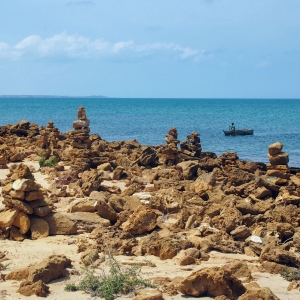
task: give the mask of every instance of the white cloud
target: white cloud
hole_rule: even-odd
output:
[[[205,57],[211,57],[211,54],[207,54],[202,50],[196,49],[189,47],[183,47],[174,43],[165,43],[137,44],[132,40],[114,42],[114,43],[100,39],[92,39],[77,35],[69,35],[64,32],[48,38],[43,38],[37,35],[33,35],[26,37],[15,45],[13,46],[3,42],[0,42],[0,57],[3,57],[11,59],[20,59],[28,56],[38,58],[56,57],[59,56],[71,58],[81,58],[85,59],[90,58],[98,58],[110,56],[124,56],[128,55],[135,57],[166,54],[172,57],[183,60],[190,59],[197,61]]]

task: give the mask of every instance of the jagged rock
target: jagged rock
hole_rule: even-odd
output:
[[[21,179],[16,179],[18,180],[14,181],[13,186],[12,186],[14,190],[19,191],[35,191],[40,189],[41,187],[41,185],[30,179],[23,178]]]
[[[29,205],[19,200],[15,199],[13,199],[5,198],[2,203],[8,207],[15,208],[21,211],[22,211],[27,214],[32,214],[33,210]]]
[[[14,221],[15,218],[18,214],[20,209],[12,208],[5,211],[1,211],[0,214],[0,226],[4,227],[8,227],[11,226]]]
[[[164,299],[161,291],[157,289],[141,289],[135,292],[135,297],[131,299],[133,300],[162,300]]]
[[[195,193],[197,193],[200,197],[204,197],[207,196],[207,192],[213,188],[208,184],[204,182],[200,181],[196,181],[194,184],[194,189]]]
[[[30,223],[31,239],[34,240],[45,237],[49,236],[49,227],[48,223],[44,220],[40,218],[30,218]]]
[[[47,258],[39,262],[24,268],[15,270],[6,275],[5,280],[16,280],[18,281],[23,280],[27,280],[32,283],[42,280],[45,284],[53,280],[64,276],[64,269],[71,265],[71,261],[64,255],[52,255]]]
[[[199,166],[198,166],[197,162],[193,161],[183,161],[185,162],[178,163],[176,166],[176,168],[180,170],[182,173],[184,179],[187,180],[191,180],[197,176],[197,171]]]
[[[13,225],[19,228],[20,232],[20,233],[24,234],[29,230],[30,226],[30,220],[27,214],[26,214],[22,211],[20,211],[16,216],[12,224]]]
[[[155,210],[143,206],[139,206],[133,213],[126,222],[125,222],[120,226],[123,230],[128,231],[133,235],[142,234],[142,233],[152,231],[156,226],[157,222],[157,218],[160,214]]]
[[[44,220],[48,222],[49,228],[49,234],[51,235],[64,234],[62,235],[75,234],[77,233],[76,223],[70,219],[70,218],[63,214],[59,213],[51,213],[44,217]]]
[[[283,144],[279,142],[276,142],[268,146],[268,153],[271,155],[275,155],[281,152],[282,148],[283,148]]]
[[[29,296],[35,295],[39,297],[46,297],[49,292],[49,287],[41,280],[39,280],[33,283],[27,280],[23,280],[25,281],[22,281],[18,290],[16,291],[19,293],[23,295],[28,297]]]
[[[280,300],[269,288],[265,287],[253,287],[251,288],[251,287],[246,289],[248,290],[240,297],[239,296],[239,300],[251,300],[255,299],[268,300]]]
[[[111,220],[109,221],[115,222],[117,219],[117,215],[116,213],[105,201],[101,200],[96,200],[95,205],[96,210],[97,210],[100,217],[106,219]]]
[[[227,296],[230,299],[236,299],[240,296],[245,293],[246,290],[240,280],[239,280],[228,271],[226,269],[218,267],[214,267],[212,268],[204,268],[200,270],[193,273],[183,280],[181,282],[178,287],[178,290],[183,294],[192,296],[197,297],[204,295],[215,297],[223,295]]]

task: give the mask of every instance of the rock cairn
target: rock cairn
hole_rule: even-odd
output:
[[[174,165],[178,163],[179,159],[178,150],[177,145],[181,142],[178,140],[178,136],[177,129],[174,127],[172,127],[169,131],[165,138],[167,145],[166,145],[162,148],[162,152],[163,156],[164,164],[168,165]]]
[[[51,203],[44,196],[40,184],[36,183],[32,174],[28,166],[22,163],[18,165],[14,165],[10,168],[10,172],[7,176],[6,183],[2,190],[3,199],[3,203],[5,206],[5,210],[0,212],[0,230],[4,236],[9,237],[11,240],[22,241],[30,230],[32,239],[37,239],[41,237],[45,237],[49,235],[49,228],[48,224],[43,218],[52,212]]]
[[[279,178],[276,181],[277,184],[280,185],[286,184],[290,178],[290,170],[288,166],[289,158],[289,157],[288,153],[284,152],[282,152],[283,144],[280,142],[276,142],[268,146],[268,158],[270,162],[271,163],[267,165],[268,172],[267,170],[267,175],[277,177]]]
[[[6,152],[5,149],[1,148],[0,149],[0,169],[8,169],[7,162],[8,164],[8,157]]]
[[[192,132],[191,134],[187,136],[187,140],[181,143],[180,144],[180,148],[181,152],[180,157],[184,159],[187,159],[200,158],[202,147],[201,149],[200,138],[200,134],[195,132]]]
[[[73,126],[74,130],[68,131],[67,134],[71,142],[72,147],[82,149],[90,149],[91,145],[91,142],[89,138],[90,127],[89,129],[90,120],[87,119],[85,109],[82,105],[77,111],[77,115],[78,119],[73,122]]]

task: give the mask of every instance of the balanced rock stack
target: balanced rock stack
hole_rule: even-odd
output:
[[[73,126],[74,130],[68,131],[67,134],[71,140],[71,144],[74,148],[85,149],[90,149],[91,145],[91,140],[90,142],[89,135],[90,129],[89,127],[90,121],[87,119],[85,109],[82,105],[78,110],[77,113],[78,118],[77,120],[73,122]]]
[[[181,158],[186,159],[196,158],[200,158],[202,147],[201,149],[200,138],[200,134],[195,132],[192,132],[191,134],[187,136],[187,140],[181,143],[180,142],[180,146],[181,154],[180,153]]]
[[[174,165],[178,163],[178,159],[179,159],[178,155],[178,151],[177,144],[179,144],[181,142],[177,139],[178,137],[177,129],[174,127],[172,127],[169,131],[165,138],[167,145],[162,148],[162,151],[164,162],[167,165]]]
[[[7,162],[8,164],[8,157],[6,152],[5,149],[1,148],[0,149],[0,169],[8,169]]]
[[[276,142],[268,146],[268,157],[270,162],[271,163],[267,165],[267,175],[272,176],[278,177],[279,178],[276,183],[276,184],[283,185],[281,184],[286,184],[290,178],[290,170],[288,166],[289,158],[288,153],[284,152],[282,152],[283,144],[279,142]]]
[[[36,148],[35,150],[37,155],[47,158],[50,156],[51,152],[49,138],[49,133],[45,128],[44,126],[41,126],[39,131],[39,135],[36,141]]]
[[[9,237],[10,239],[20,241],[24,239],[26,233],[31,232],[31,238],[36,239],[41,237],[45,237],[49,235],[49,227],[47,222],[41,218],[46,216],[52,212],[50,205],[50,201],[47,202],[39,184],[35,182],[34,178],[28,166],[22,163],[21,164],[12,166],[6,180],[1,183],[7,184],[2,188],[3,202],[5,206],[5,210],[0,212],[0,230],[5,237]]]

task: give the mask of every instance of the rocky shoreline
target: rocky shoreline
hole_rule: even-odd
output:
[[[25,120],[12,125],[0,126],[0,170],[7,170],[5,178],[1,179],[2,199],[0,203],[0,241],[23,242],[29,239],[35,241],[58,235],[72,236],[82,263],[92,253],[96,253],[93,264],[99,268],[105,261],[103,254],[109,250],[113,256],[140,257],[156,256],[161,261],[167,260],[180,267],[189,267],[190,274],[183,277],[166,276],[159,278],[150,278],[158,287],[149,291],[139,292],[131,299],[171,299],[177,295],[198,296],[208,296],[219,300],[234,299],[281,299],[267,286],[261,287],[254,281],[249,264],[241,260],[218,266],[202,268],[215,252],[248,256],[256,259],[258,270],[279,275],[283,270],[292,272],[300,269],[300,169],[288,167],[289,155],[282,151],[283,145],[276,141],[266,149],[270,164],[240,161],[236,152],[226,152],[219,157],[211,152],[202,152],[200,134],[193,131],[184,142],[179,142],[176,128],[171,128],[165,137],[166,145],[156,146],[142,146],[136,141],[106,142],[97,134],[90,134],[89,124],[84,107],[79,107],[72,130],[62,134],[51,121],[44,127]],[[7,272],[0,269],[0,283],[15,280],[22,281],[18,293],[28,296],[32,294],[42,296],[49,294],[48,283],[60,277],[66,276],[66,267],[72,275],[71,261],[67,255],[54,255],[25,270],[18,269]],[[294,279],[288,286],[290,293],[299,290],[300,282]],[[34,176],[37,171],[48,179],[46,185],[39,184]],[[0,262],[10,259],[1,245]],[[36,169],[28,162],[40,162],[44,159],[40,168]]]

